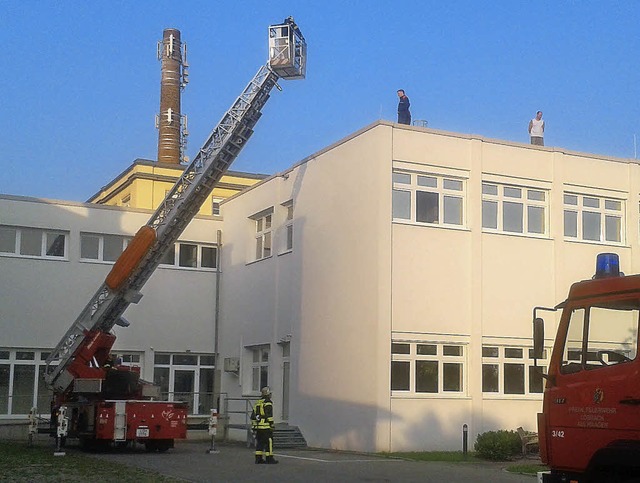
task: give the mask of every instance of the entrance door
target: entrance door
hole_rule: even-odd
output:
[[[179,401],[186,401],[189,405],[189,414],[194,414],[194,400],[195,374],[194,370],[184,370],[176,369],[174,373],[174,400]]]

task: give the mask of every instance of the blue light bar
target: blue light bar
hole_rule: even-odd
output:
[[[598,279],[602,278],[615,277],[619,277],[620,275],[619,256],[614,253],[601,253],[597,255],[596,266],[596,272],[594,278]]]

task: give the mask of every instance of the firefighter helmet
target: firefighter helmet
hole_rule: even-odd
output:
[[[269,386],[266,386],[261,389],[261,395],[265,397],[270,396],[272,395],[271,390]]]

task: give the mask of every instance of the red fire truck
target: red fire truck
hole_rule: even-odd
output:
[[[547,374],[542,413],[538,414],[539,443],[542,461],[552,469],[542,477],[544,482],[640,482],[640,359],[638,355],[638,328],[640,317],[640,275],[625,276],[620,272],[618,254],[604,253],[597,256],[596,273],[592,279],[574,283],[571,287],[567,299],[554,308],[536,307],[533,314],[534,353],[537,360],[542,358],[544,347],[544,321],[540,313],[546,311],[562,311]]]
[[[140,379],[139,370],[112,361],[111,349],[115,341],[114,326],[127,327],[130,323],[122,316],[128,306],[142,299],[141,289],[195,215],[249,139],[273,88],[281,89],[277,83],[279,79],[303,79],[306,72],[306,41],[291,16],[282,23],[268,27],[269,61],[261,67],[224,116],[145,226],[141,228],[118,259],[109,274],[48,358],[45,380],[53,388],[52,421],[57,422],[56,433],[59,447],[66,437],[74,437],[91,446],[126,445],[132,442],[144,443],[148,450],[165,451],[173,446],[175,439],[185,438],[188,409],[187,402],[159,401],[159,388]],[[166,48],[166,55],[180,55],[180,48]]]

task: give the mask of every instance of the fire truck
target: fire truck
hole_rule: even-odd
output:
[[[117,260],[109,274],[47,359],[46,383],[53,389],[52,413],[56,414],[58,442],[69,437],[78,439],[89,446],[126,445],[136,442],[144,444],[148,450],[164,452],[173,446],[176,439],[186,438],[188,403],[159,400],[159,388],[141,379],[138,369],[120,364],[112,359],[111,350],[116,338],[113,330],[115,326],[126,327],[130,324],[122,315],[130,304],[139,302],[142,296],[140,291],[167,252],[174,244],[249,139],[274,86],[281,90],[278,79],[303,79],[306,73],[306,41],[291,16],[282,23],[268,26],[269,50],[268,62],[262,66],[222,118],[192,161],[147,223],[137,233]]]
[[[625,276],[620,270],[618,254],[602,253],[597,256],[596,271],[592,279],[574,283],[566,300],[553,308],[536,307],[533,312],[534,356],[536,360],[542,358],[544,349],[544,320],[541,313],[549,311],[562,311],[547,373],[542,412],[538,414],[538,435],[542,461],[551,468],[543,476],[543,482],[640,482],[640,359],[638,355],[638,328],[640,317],[640,275]]]

